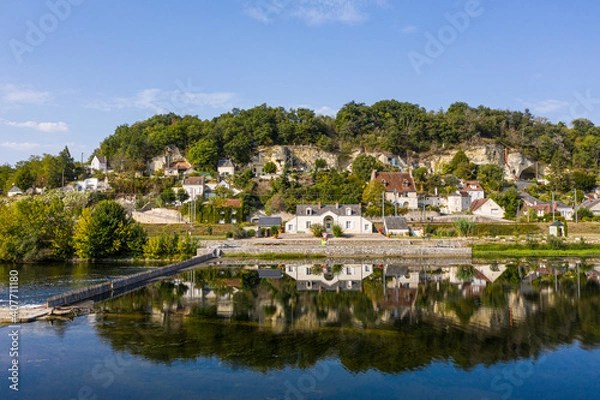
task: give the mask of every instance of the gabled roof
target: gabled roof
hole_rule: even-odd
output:
[[[392,192],[395,190],[399,193],[411,192],[415,192],[416,190],[414,182],[412,175],[408,172],[377,172],[376,170],[372,170],[371,180],[376,180],[380,182],[384,185],[386,192]]]
[[[283,277],[283,274],[281,270],[277,269],[263,268],[259,268],[258,271],[259,278],[266,278],[279,279]]]
[[[282,218],[280,217],[261,217],[263,216],[259,217],[258,227],[266,227],[277,226],[281,226],[282,222]]]
[[[594,208],[600,204],[600,199],[596,200],[590,201],[588,201],[581,204],[580,207],[584,207],[589,209],[593,209]]]
[[[485,198],[483,199],[477,199],[472,202],[470,207],[471,211],[476,211],[489,201],[493,201],[489,198]]]
[[[545,203],[527,193],[523,192],[520,192],[519,195],[520,198],[527,204],[531,205]]]
[[[356,204],[348,205],[338,204],[336,205],[297,205],[296,211],[296,215],[300,216],[313,215],[322,215],[328,212],[331,212],[336,215],[340,216],[347,215],[347,209],[351,209],[351,216],[361,216],[361,209],[360,205],[354,205]],[[311,209],[311,213],[307,214],[307,209]]]
[[[218,162],[217,167],[235,167],[232,161],[228,159],[224,160],[218,160]]]
[[[462,198],[470,197],[468,193],[465,191],[456,191],[454,192],[449,194],[448,197],[464,197]]]
[[[384,223],[386,228],[389,229],[408,229],[408,224],[406,218],[400,216],[396,217],[397,216],[387,216],[385,217],[384,218]]]
[[[14,184],[8,192],[9,193],[22,193],[22,190],[16,186],[14,186]]]
[[[549,226],[554,226],[561,227],[565,225],[560,221],[556,221],[554,222]]]
[[[204,184],[204,177],[200,176],[196,176],[198,177],[186,177],[183,182],[183,185],[193,186],[191,185],[199,186],[203,186]]]
[[[469,192],[470,191],[483,191],[483,189],[480,184],[477,180],[467,180],[463,182],[463,185],[462,190]]]
[[[241,207],[241,200],[239,199],[228,199],[220,206],[225,207],[232,207],[237,208]]]
[[[106,157],[101,155],[96,155],[95,158],[97,158],[100,163],[106,163],[107,161]]]

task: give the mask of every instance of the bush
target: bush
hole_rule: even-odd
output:
[[[256,235],[256,231],[253,229],[248,229],[246,232],[247,237],[254,237]]]
[[[322,225],[318,223],[311,225],[310,230],[316,238],[317,237],[321,237],[325,230],[324,229],[323,225]]]
[[[230,231],[226,233],[226,238],[228,239],[233,238],[233,233]]]
[[[334,237],[338,238],[339,237],[343,237],[344,233],[344,231],[342,227],[339,224],[335,224],[332,226],[332,230]]]
[[[271,236],[272,235],[278,234],[280,228],[281,230],[281,227],[279,226],[274,226],[276,225],[270,227]]]

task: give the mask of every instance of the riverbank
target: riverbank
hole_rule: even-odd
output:
[[[600,245],[593,244],[573,243],[565,243],[558,247],[547,244],[481,244],[472,246],[472,256],[475,258],[511,258],[556,257],[587,257],[600,258]]]

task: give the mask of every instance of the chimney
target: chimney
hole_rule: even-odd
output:
[[[362,203],[359,203],[358,206],[359,210],[363,209],[362,208]]]
[[[375,180],[377,176],[377,172],[376,170],[372,170],[371,179],[371,180]]]
[[[319,200],[318,205],[318,209],[321,209],[321,203]]]
[[[335,208],[338,209],[339,208],[339,204],[337,201],[335,204]]]

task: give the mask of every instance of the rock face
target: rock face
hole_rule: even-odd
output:
[[[475,146],[465,149],[464,152],[471,162],[477,165],[494,164],[500,166],[504,171],[505,178],[510,180],[522,178],[529,178],[535,176],[536,172],[536,164],[517,151],[511,151],[500,145],[490,144],[489,145]],[[451,162],[458,150],[452,150],[421,159],[419,165],[427,168],[431,171],[440,171],[443,165]]]
[[[258,159],[260,163],[274,162],[278,171],[282,171],[287,161],[292,169],[303,169],[307,171],[314,168],[316,159],[322,159],[326,161],[328,168],[338,168],[338,157],[335,153],[330,153],[320,149],[315,146],[305,145],[300,145],[296,146],[272,146],[259,149],[259,155]]]

